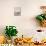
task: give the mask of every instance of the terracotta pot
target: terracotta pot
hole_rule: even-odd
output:
[[[46,20],[44,20],[41,22],[40,23],[42,27],[46,27]]]

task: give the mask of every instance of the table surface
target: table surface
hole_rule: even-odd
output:
[[[46,44],[39,45],[29,44],[18,45],[20,44],[14,46],[46,46]]]

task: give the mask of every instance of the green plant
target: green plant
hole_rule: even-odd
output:
[[[6,26],[6,27],[5,31],[6,29],[5,33],[7,37],[8,36],[10,39],[12,36],[16,36],[18,32],[15,26]]]
[[[45,19],[46,21],[46,14],[43,14],[36,16],[36,19],[40,21],[43,21]]]

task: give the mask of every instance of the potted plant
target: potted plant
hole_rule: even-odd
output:
[[[8,38],[10,41],[7,42],[10,42],[12,37],[13,36],[17,36],[18,31],[17,30],[15,26],[6,26],[5,33]]]
[[[46,6],[42,6],[40,7],[42,10],[42,14],[36,16],[36,19],[39,20],[40,23],[42,27],[46,27]]]

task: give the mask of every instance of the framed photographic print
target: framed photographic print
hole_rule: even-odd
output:
[[[15,7],[14,10],[14,16],[21,16],[21,7]]]

